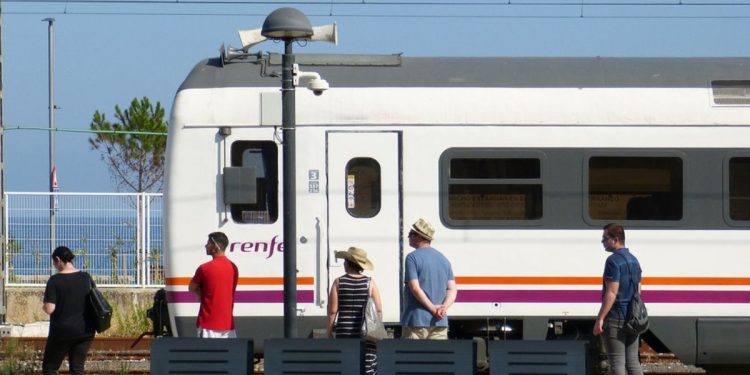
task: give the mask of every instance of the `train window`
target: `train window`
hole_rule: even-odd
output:
[[[482,227],[507,225],[520,222],[542,219],[543,211],[542,161],[536,152],[527,156],[529,152],[501,150],[450,149],[441,158],[441,170],[442,190],[441,211],[444,220],[453,225],[463,227]]]
[[[380,210],[381,206],[381,171],[379,163],[375,159],[362,157],[351,159],[346,166],[346,209],[351,216],[358,218],[370,218],[376,216]]]
[[[731,220],[744,221],[750,220],[750,157],[734,157],[729,160],[729,171],[728,175],[729,181],[729,215]]]
[[[588,211],[591,219],[604,220],[636,220],[675,221],[683,219],[683,170],[681,157],[639,157],[599,156],[590,158],[588,162]]]
[[[231,204],[230,207],[232,219],[236,222],[241,223],[264,224],[275,223],[278,217],[278,147],[273,141],[237,141],[231,145],[231,166],[255,167],[256,173],[257,200],[255,204]]]
[[[721,80],[712,82],[712,91],[714,103],[718,105],[750,105],[750,81],[746,80]]]

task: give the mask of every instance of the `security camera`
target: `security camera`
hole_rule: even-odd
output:
[[[310,90],[317,96],[319,96],[330,87],[327,81],[323,79],[319,78],[316,78],[309,81],[307,87]]]
[[[310,79],[307,84],[307,88],[313,92],[317,96],[322,95],[324,91],[328,90],[330,86],[327,81],[321,78],[317,72],[310,72],[300,71],[298,64],[293,64],[293,84],[295,87],[299,85],[300,78],[305,78]]]

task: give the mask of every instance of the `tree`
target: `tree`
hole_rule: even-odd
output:
[[[110,173],[117,186],[118,190],[129,190],[137,192],[160,191],[163,184],[167,123],[164,119],[165,111],[159,102],[153,107],[148,98],[143,96],[142,100],[134,97],[129,108],[123,111],[116,104],[115,111],[116,123],[110,123],[106,118],[104,113],[95,112],[90,126],[91,130],[97,132],[89,140],[92,149],[100,151],[102,159],[107,163],[110,169]]]

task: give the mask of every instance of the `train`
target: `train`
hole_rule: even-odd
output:
[[[325,328],[328,295],[333,280],[345,271],[332,252],[356,246],[366,250],[375,267],[371,272],[382,292],[385,325],[398,332],[405,256],[410,252],[407,233],[412,222],[423,217],[436,227],[434,246],[452,262],[458,288],[457,302],[449,311],[451,337],[483,340],[522,339],[588,339],[601,299],[603,265],[607,255],[600,242],[603,225],[614,221],[626,228],[626,243],[643,267],[643,298],[650,314],[651,328],[643,337],[654,349],[672,352],[688,365],[750,365],[750,264],[746,253],[750,239],[750,57],[410,57],[401,55],[350,55],[296,54],[297,66],[331,83],[327,91],[296,88],[294,185],[296,238],[283,239],[283,143],[280,53],[258,53],[208,58],[197,64],[176,92],[169,126],[165,180],[165,263],[170,320],[176,335],[193,337],[199,304],[187,286],[197,266],[208,260],[202,247],[209,232],[222,231],[231,239],[226,255],[238,265],[240,275],[234,310],[238,334],[256,341],[283,335],[284,243],[296,242],[298,336],[313,336]]]

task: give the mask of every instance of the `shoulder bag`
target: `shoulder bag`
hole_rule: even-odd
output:
[[[373,299],[370,295],[370,278],[368,278],[368,299],[363,312],[363,318],[361,332],[361,337],[368,341],[380,341],[388,336],[383,323],[377,311],[376,305]]]
[[[648,312],[639,292],[637,286],[634,282],[632,271],[629,261],[624,255],[617,253],[625,259],[629,274],[630,282],[634,290],[634,294],[630,301],[623,329],[625,332],[631,335],[640,335],[648,330],[649,326]]]
[[[87,296],[87,307],[89,311],[94,318],[96,332],[100,333],[105,331],[110,327],[113,310],[111,306],[101,292],[99,291],[90,274],[88,274],[90,281],[90,290]]]

